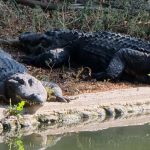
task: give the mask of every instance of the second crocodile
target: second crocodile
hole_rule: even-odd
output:
[[[74,61],[81,65],[90,67],[92,70],[92,77],[93,77],[99,80],[102,79],[111,79],[115,80],[123,77],[127,77],[125,79],[132,79],[136,78],[139,82],[150,83],[150,78],[147,73],[150,73],[150,42],[127,35],[116,33],[104,31],[100,32],[86,32],[86,33],[75,30],[70,30],[66,29],[62,30],[58,30],[50,30],[44,33],[32,33],[30,32],[22,34],[19,39],[22,44],[23,44],[25,49],[31,55],[23,57],[23,61],[29,64],[40,66],[52,66],[57,67],[63,65],[61,64],[66,64],[71,61]]]

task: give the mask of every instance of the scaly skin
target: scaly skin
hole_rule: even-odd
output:
[[[23,45],[25,49],[30,55],[22,58],[24,62],[33,65],[46,67],[53,66],[57,67],[62,65],[68,63],[68,61],[74,61],[84,66],[90,67],[93,73],[92,76],[97,79],[101,80],[102,79],[114,79],[112,80],[120,79],[124,75],[135,78],[141,82],[148,83],[150,82],[150,77],[146,74],[150,73],[150,42],[146,41],[126,35],[122,35],[117,33],[107,32],[106,31],[102,32],[98,32],[88,33],[80,32],[76,30],[52,30],[44,33],[39,34],[33,33],[25,33],[20,36],[19,40]]]
[[[47,92],[43,85],[47,85],[45,81],[43,84],[38,80],[29,74],[28,75],[27,70],[25,66],[21,64],[16,61],[7,53],[1,50],[0,51],[0,95],[3,99],[4,101],[9,102],[10,98],[11,99],[13,103],[19,102],[21,99],[25,100],[29,103],[31,104],[32,103],[40,104],[46,101],[47,97]],[[64,98],[60,92],[61,90],[58,85],[51,82],[48,85],[49,88],[53,89],[57,99],[63,102],[68,100]]]

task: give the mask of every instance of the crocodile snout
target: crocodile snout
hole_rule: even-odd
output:
[[[35,93],[37,94],[33,93],[35,94],[31,94],[30,98],[29,98],[31,102],[35,103],[39,103],[39,104],[43,103],[43,96],[40,95],[42,94]]]
[[[37,44],[41,41],[42,35],[40,34],[28,32],[25,33],[21,35],[20,35],[19,39],[21,43],[28,44],[28,43],[33,44],[31,45]]]

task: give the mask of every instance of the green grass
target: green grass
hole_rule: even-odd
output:
[[[22,114],[25,104],[25,100],[24,102],[23,100],[16,105],[12,105],[11,100],[10,99],[10,104],[8,108],[8,113],[7,111],[8,116],[15,115],[13,116],[18,116],[18,115]]]
[[[108,30],[118,32],[130,34],[138,37],[142,37],[146,38],[149,36],[150,32],[149,24],[148,23],[150,19],[150,13],[144,9],[145,5],[144,4],[144,0],[117,0],[115,1],[118,6],[124,6],[124,9],[114,9],[110,7],[106,8],[99,7],[99,8],[94,10],[90,9],[92,0],[87,1],[84,9],[76,10],[69,10],[65,8],[71,3],[66,3],[66,0],[59,10],[51,11],[44,12],[41,8],[38,7],[33,9],[25,6],[17,5],[15,2],[15,0],[4,3],[0,0],[0,31],[1,35],[5,33],[5,29],[9,35],[16,36],[22,32],[29,31],[34,31],[38,32],[47,30],[51,28],[67,28],[74,29],[72,28],[88,31]]]

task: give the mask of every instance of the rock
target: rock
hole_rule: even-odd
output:
[[[1,122],[3,126],[3,129],[6,130],[17,130],[15,129],[20,128],[20,126],[18,122],[18,120],[16,116],[10,116],[10,117],[2,119]]]
[[[3,126],[1,122],[0,125],[0,135],[3,131]]]
[[[29,115],[25,115],[23,116],[22,116],[18,119],[19,123],[20,124],[22,128],[35,128],[40,124],[36,118],[35,116]]]
[[[59,116],[53,115],[38,115],[37,117],[39,122],[45,124],[49,124],[50,125],[55,123],[58,122],[59,118]]]

